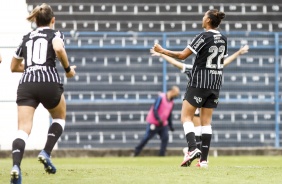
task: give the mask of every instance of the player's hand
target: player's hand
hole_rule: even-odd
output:
[[[150,49],[150,52],[152,56],[159,56],[160,58],[161,54],[162,53],[159,53],[153,50],[153,49],[154,48]]]
[[[157,52],[162,53],[163,49],[162,46],[161,46],[157,43],[155,43],[153,49],[153,50]]]
[[[159,125],[162,126],[163,126],[163,121],[162,120],[158,120]]]
[[[240,54],[244,54],[248,52],[249,48],[249,46],[248,45],[244,45],[244,46],[240,48]]]
[[[71,68],[69,69],[72,69],[67,73],[65,73],[65,75],[67,78],[71,78],[75,76],[76,72],[75,71],[76,66],[74,65],[69,67]]]

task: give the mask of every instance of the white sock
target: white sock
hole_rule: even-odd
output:
[[[195,128],[193,122],[184,122],[183,125],[185,135],[186,135],[191,132],[195,132]]]

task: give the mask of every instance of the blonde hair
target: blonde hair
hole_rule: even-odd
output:
[[[54,14],[51,7],[48,4],[44,3],[42,5],[38,6],[35,7],[27,18],[27,20],[31,22],[35,22],[38,27],[42,26],[46,26],[50,24],[51,21],[54,16]]]

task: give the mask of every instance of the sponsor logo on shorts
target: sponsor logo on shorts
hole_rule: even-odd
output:
[[[216,100],[215,98],[214,103],[218,104],[219,100],[217,98]]]
[[[196,104],[197,102],[198,104],[202,102],[202,98],[200,97],[194,96],[194,99],[196,100]]]

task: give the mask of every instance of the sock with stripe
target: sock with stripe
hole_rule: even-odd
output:
[[[60,136],[62,135],[63,130],[62,126],[59,123],[53,122],[48,131],[48,134],[47,141],[44,148],[45,152],[50,156],[53,149]]]

